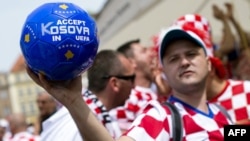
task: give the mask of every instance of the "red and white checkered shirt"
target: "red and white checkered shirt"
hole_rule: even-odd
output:
[[[39,139],[39,137],[31,134],[27,132],[20,132],[16,134],[13,136],[8,137],[10,138],[6,138],[6,141],[38,141]]]
[[[118,107],[114,109],[110,110],[110,114],[113,119],[118,121],[119,125],[121,129],[126,130],[130,127],[132,123],[137,116],[142,113],[143,109],[145,108],[149,101],[158,99],[157,94],[156,94],[149,88],[142,87],[138,86],[135,87],[135,88],[131,90],[131,93],[129,99],[127,99],[124,106]]]
[[[222,114],[216,105],[212,104],[208,104],[209,109],[210,113],[208,114],[202,112],[179,100],[174,97],[174,101],[171,101],[178,109],[182,118],[183,124],[183,141],[199,141],[203,140],[218,141],[223,141],[224,137],[223,136],[223,129],[224,125],[232,124],[230,122],[223,113]],[[164,106],[158,102],[154,101],[150,101],[149,106],[148,104],[143,113],[133,122],[132,126],[124,135],[128,136],[132,138],[136,141],[168,141],[173,140],[172,129],[172,124],[171,113],[168,107]]]
[[[233,80],[229,79],[226,86],[217,97],[216,97],[209,101],[211,102],[215,102],[222,106],[227,110],[233,121],[234,122],[242,124],[250,124],[250,81],[245,81]]]

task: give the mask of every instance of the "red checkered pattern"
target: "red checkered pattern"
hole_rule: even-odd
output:
[[[143,109],[145,108],[149,101],[153,100],[157,100],[157,94],[156,94],[150,89],[137,86],[133,89],[132,90],[129,99],[126,101],[124,106],[123,107],[119,107],[111,110],[110,113],[113,119],[117,120],[121,129],[126,130],[128,129],[134,120],[138,115],[142,113]]]
[[[110,116],[103,104],[93,93],[87,90],[83,94],[83,98],[91,110],[97,118],[98,120],[102,122],[105,127],[113,137],[113,138],[117,138],[121,135],[121,131],[118,125],[117,121],[113,120]]]
[[[185,15],[180,17],[173,23],[176,25],[182,25],[186,23],[190,24],[191,26],[202,30],[210,34],[211,34],[211,27],[207,19],[197,14],[187,14]]]
[[[201,16],[197,14],[187,14],[183,16],[182,16],[176,20],[173,24],[174,25],[183,26],[181,27],[188,26],[197,29],[198,29],[203,32],[204,32],[205,36],[202,40],[203,40],[206,45],[207,52],[210,57],[213,57],[214,52],[213,47],[211,36],[211,27],[207,19],[206,18]]]
[[[228,80],[225,89],[216,97],[209,102],[215,102],[221,105],[226,108],[228,112],[232,118],[233,121],[240,124],[249,124],[250,126],[250,81],[244,81]]]
[[[197,113],[197,111],[189,107],[184,106],[181,102],[173,102],[178,109],[181,115],[183,122],[183,141],[200,141],[204,140],[215,141],[222,141],[224,137],[223,136],[223,125],[231,124],[229,120],[220,111],[217,106],[212,104],[208,104],[214,116],[210,117],[200,113]],[[170,112],[168,108],[155,101],[150,101],[150,103],[145,109],[143,113],[133,122],[132,127],[124,134],[130,137],[137,141],[169,141],[173,140],[172,130],[172,122]]]
[[[22,132],[15,134],[15,135],[10,137],[5,140],[7,141],[38,141],[39,139],[39,138],[27,132]]]

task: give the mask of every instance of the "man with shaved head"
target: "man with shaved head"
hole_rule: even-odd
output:
[[[8,119],[11,135],[7,140],[10,141],[18,141],[23,140],[32,141],[36,141],[38,138],[35,136],[31,134],[27,131],[27,125],[25,117],[22,113],[14,113],[10,115],[9,115]]]
[[[49,94],[47,92],[43,91],[43,92],[38,93],[37,100],[36,100],[38,108],[40,113],[39,114],[39,126],[37,127],[38,133],[39,135],[42,131],[42,122],[49,118],[52,115],[57,111],[57,105],[58,105],[56,100]]]

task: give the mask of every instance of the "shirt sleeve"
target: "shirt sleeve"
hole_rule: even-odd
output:
[[[169,133],[171,125],[170,126],[171,118],[170,111],[166,108],[162,107],[162,106],[159,102],[155,101],[150,101],[150,102],[144,110],[142,114],[138,116],[132,124],[131,128],[126,132],[123,134],[132,138],[136,141],[144,141],[142,140],[149,141],[155,141],[159,140],[169,141],[171,138],[170,133]]]

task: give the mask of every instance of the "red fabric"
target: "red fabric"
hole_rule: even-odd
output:
[[[233,120],[235,122],[237,122],[243,124],[250,124],[250,81],[244,81],[228,80],[226,87],[222,90],[218,96],[210,100],[209,102],[216,103],[222,106],[226,109]]]
[[[209,107],[215,116],[211,117],[197,112],[197,110],[184,105],[178,102],[174,102],[175,106],[177,107],[180,112],[183,122],[183,136],[182,140],[185,141],[206,140],[215,141],[219,140],[223,140],[223,129],[224,125],[231,124],[227,118],[220,111],[217,106],[209,104]],[[162,106],[161,104],[154,101],[150,101],[149,106],[148,104],[143,113],[134,121],[131,127],[125,134],[135,140],[146,141],[169,141],[173,140],[172,129],[172,119],[170,110],[166,106]]]
[[[209,58],[210,60],[212,65],[215,69],[216,73],[219,78],[223,79],[227,78],[228,74],[228,73],[225,67],[222,63],[220,59],[215,57],[211,57]]]

